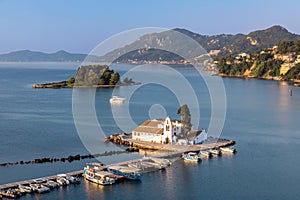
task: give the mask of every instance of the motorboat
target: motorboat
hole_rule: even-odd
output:
[[[228,147],[221,147],[220,150],[225,153],[236,153],[236,149],[232,146]]]
[[[182,154],[182,158],[186,161],[190,161],[197,162],[201,161],[201,158],[197,155],[198,154],[193,152],[190,152]]]
[[[80,182],[79,178],[78,177],[70,176],[66,176],[66,178],[70,183],[75,184],[79,184]]]
[[[70,181],[65,178],[67,176],[64,174],[58,174],[56,180],[57,183],[61,186],[69,185],[70,183]]]
[[[32,188],[28,185],[20,184],[22,185],[18,185],[19,191],[26,193],[32,193],[33,192]]]
[[[31,186],[29,187],[31,187],[33,191],[40,193],[43,193],[50,192],[50,188],[47,187],[41,184],[37,183],[33,183],[29,185]]]
[[[9,189],[0,191],[0,195],[2,198],[0,199],[5,198],[10,198],[15,199],[19,197],[20,197],[20,193],[16,190],[11,188]]]
[[[59,184],[56,182],[52,180],[48,180],[44,183],[43,184],[43,185],[51,189],[59,187]]]
[[[210,149],[209,152],[214,155],[220,155],[221,153],[221,151],[217,149]]]
[[[96,171],[90,170],[89,171],[85,171],[84,175],[85,179],[86,179],[97,184],[102,185],[111,185],[115,183],[116,181],[116,179],[112,177],[114,174],[104,171],[94,172]]]
[[[204,157],[209,158],[211,157],[211,153],[208,151],[201,151],[199,152],[200,156]]]
[[[116,96],[112,96],[112,98],[110,98],[109,102],[112,104],[123,104],[126,99],[127,98],[123,98]]]
[[[116,175],[122,176],[128,179],[133,180],[140,180],[142,178],[143,174],[143,170],[140,168],[126,166],[118,165],[109,165],[111,166],[107,166],[107,171],[112,173]]]

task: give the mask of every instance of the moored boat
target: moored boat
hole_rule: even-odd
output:
[[[150,157],[145,157],[142,159],[149,159],[156,163],[163,165],[163,166],[167,167],[172,165],[172,162],[170,160],[162,158]]]
[[[21,185],[18,185],[18,187],[21,192],[28,193],[32,193],[33,191],[29,185],[23,185],[25,184]]]
[[[109,99],[111,100],[109,100],[111,104],[123,104],[126,99],[127,98],[123,98],[116,96],[111,96],[113,97]]]
[[[80,182],[79,178],[78,177],[70,176],[66,176],[66,178],[70,183],[75,184],[79,184]]]
[[[43,184],[43,185],[51,189],[59,187],[59,184],[56,182],[52,180],[48,180],[44,183]]]
[[[182,158],[186,161],[190,161],[197,162],[201,161],[201,159],[196,153],[192,152],[190,152],[182,154]]]
[[[232,146],[228,147],[221,147],[220,150],[225,153],[236,153],[236,149]]]
[[[128,179],[133,180],[140,180],[142,178],[143,174],[143,170],[139,168],[132,167],[119,165],[109,165],[111,166],[107,166],[107,171],[112,173],[116,175],[122,176]]]
[[[8,189],[5,191],[0,191],[0,195],[3,196],[0,198],[10,198],[15,199],[19,197],[20,197],[20,193],[14,189],[10,189],[12,188]]]
[[[211,157],[211,153],[208,151],[201,151],[199,152],[200,156],[204,157],[209,158]]]
[[[102,170],[105,169],[100,163],[87,163],[85,167],[84,166],[84,170],[83,174],[85,178],[86,179],[97,184],[102,185],[111,185],[115,183],[116,181],[115,175],[111,173]]]
[[[68,181],[65,177],[67,176],[64,174],[58,174],[56,180],[57,183],[61,186],[69,185],[70,184],[69,179]]]
[[[209,150],[211,154],[216,155],[220,155],[221,153],[221,151],[217,149],[211,149]]]
[[[29,185],[31,186],[29,187],[31,187],[33,191],[40,193],[43,193],[50,192],[50,188],[47,187],[41,184],[37,183],[33,183]]]

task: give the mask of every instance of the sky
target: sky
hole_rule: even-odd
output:
[[[206,35],[223,34],[223,33],[230,34],[242,33],[246,34],[252,31],[264,29],[276,25],[281,25],[291,32],[300,34],[300,25],[298,21],[300,18],[300,1],[296,0],[253,0],[249,1],[243,0],[153,0],[118,0],[42,0],[0,0],[0,17],[1,33],[0,42],[0,53],[7,53],[13,51],[29,49],[34,51],[53,52],[60,50],[77,53],[88,53],[102,41],[120,32],[136,28],[149,27],[176,28],[184,28],[194,32]]]

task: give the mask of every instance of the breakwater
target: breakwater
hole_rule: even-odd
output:
[[[128,149],[127,150],[121,151],[108,151],[101,153],[94,154],[80,155],[81,154],[74,155],[70,155],[66,157],[57,158],[51,157],[35,158],[37,159],[27,161],[23,161],[23,160],[15,162],[11,162],[1,163],[0,166],[4,167],[6,166],[15,165],[19,165],[38,164],[46,163],[63,162],[70,162],[82,160],[86,159],[90,159],[99,157],[115,155],[121,154],[128,153],[132,150]]]

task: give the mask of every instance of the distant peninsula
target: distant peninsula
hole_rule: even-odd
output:
[[[82,66],[78,68],[75,78],[71,77],[67,80],[63,81],[47,83],[35,84],[32,85],[32,88],[51,88],[55,89],[64,88],[92,88],[90,87],[99,88],[108,88],[120,86],[136,85],[141,83],[135,82],[130,78],[126,78],[122,81],[120,80],[120,76],[118,72],[116,72],[108,67],[107,65],[85,65],[87,66]]]

